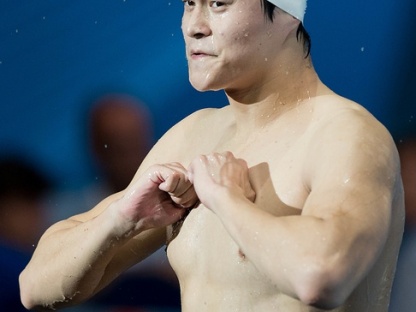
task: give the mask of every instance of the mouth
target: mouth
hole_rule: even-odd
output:
[[[191,50],[189,56],[193,59],[199,59],[208,57],[212,57],[216,55],[199,50]]]

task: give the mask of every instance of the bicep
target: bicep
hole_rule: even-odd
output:
[[[364,223],[369,225],[387,222],[391,213],[391,206],[397,181],[400,177],[398,155],[394,143],[386,129],[373,118],[360,114],[341,114],[316,133],[316,137],[312,140],[311,147],[305,167],[305,176],[310,193],[302,213],[314,215],[324,219],[348,216],[356,219],[357,224]]]
[[[357,278],[365,274],[377,259],[383,249],[389,233],[392,214],[392,204],[398,177],[398,161],[393,142],[386,131],[374,124],[370,126],[355,123],[351,129],[341,122],[341,127],[345,127],[346,131],[327,131],[319,137],[325,142],[309,156],[309,183],[310,193],[303,208],[302,215],[311,216],[321,219],[325,225],[327,243],[329,247],[328,251],[339,256],[338,266],[346,274],[353,268]]]

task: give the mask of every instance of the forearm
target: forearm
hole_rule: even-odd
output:
[[[347,236],[348,230],[340,223],[332,222],[312,216],[301,216],[297,215],[276,217],[270,214],[243,197],[224,192],[218,199],[216,212],[227,230],[246,256],[259,270],[263,274],[283,292],[308,304],[334,306],[345,299],[368,267],[371,260],[366,255],[373,257],[376,252],[363,249],[366,244],[358,244]]]
[[[177,164],[167,166],[155,165],[133,182],[123,192],[110,196],[90,211],[55,225],[44,234],[28,266],[22,273],[20,279],[22,301],[27,308],[40,308],[44,306],[51,309],[76,304],[89,298],[109,283],[122,272],[160,248],[166,239],[166,226],[178,221],[186,210],[177,206],[193,206],[197,198],[190,183],[184,176],[184,168]]]
[[[100,286],[100,282],[107,266],[116,251],[124,243],[123,239],[116,240],[119,233],[114,233],[114,219],[109,210],[105,211],[88,221],[82,222],[67,220],[52,227],[42,238],[30,262],[20,276],[22,300],[25,305],[30,308],[42,306],[52,308],[80,302],[92,296]]]

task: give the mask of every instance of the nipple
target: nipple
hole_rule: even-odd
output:
[[[241,250],[242,249],[239,249],[238,254],[241,259],[241,260],[245,260],[246,256],[245,255]]]

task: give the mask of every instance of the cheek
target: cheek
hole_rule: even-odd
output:
[[[230,43],[235,45],[239,48],[243,47],[249,50],[256,50],[260,49],[262,45],[262,41],[265,37],[264,34],[266,30],[263,24],[255,23],[247,23],[249,22],[237,26],[229,32],[230,36]]]
[[[263,54],[262,49],[262,44],[255,35],[250,35],[250,33],[242,31],[240,31],[232,34],[228,39],[229,44],[226,50],[227,52],[227,56],[233,59],[238,62],[250,63],[255,62],[255,60]]]

